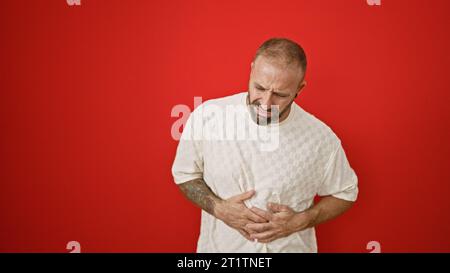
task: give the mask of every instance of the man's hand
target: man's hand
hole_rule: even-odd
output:
[[[226,200],[223,200],[212,192],[203,179],[199,178],[183,183],[178,186],[186,197],[205,211],[219,219],[229,226],[239,231],[243,236],[249,240],[251,240],[250,236],[245,230],[245,226],[250,223],[263,223],[267,221],[250,210],[244,203],[244,201],[251,198],[256,192],[253,190],[237,195]]]
[[[351,207],[353,202],[340,199],[330,196],[323,197],[320,201],[311,208],[303,212],[297,213],[287,206],[278,204],[268,203],[269,212],[256,208],[249,209],[243,202],[251,197],[256,193],[252,190],[225,200],[223,200],[212,192],[203,179],[199,178],[180,184],[179,187],[186,197],[201,208],[210,214],[221,220],[229,226],[239,231],[243,236],[249,240],[256,239],[263,243],[272,241],[276,239],[290,235],[294,232],[303,230],[312,227],[341,215]]]
[[[302,212],[296,212],[288,206],[271,203],[268,204],[268,212],[255,207],[250,209],[255,213],[269,221],[266,223],[262,223],[246,224],[246,230],[252,239],[256,239],[260,242],[267,243],[279,238],[288,236],[293,233],[307,229],[335,218],[351,208],[354,202],[341,199],[331,196],[323,196],[319,202],[312,207]]]
[[[250,224],[260,224],[267,223],[267,220],[262,217],[255,212],[249,209],[244,203],[244,201],[251,198],[255,193],[254,189],[241,194],[237,195],[225,200],[222,200],[216,204],[215,211],[215,216],[229,226],[237,230],[248,240],[252,240],[249,233],[247,232],[245,227]]]
[[[256,207],[251,208],[251,211],[268,221],[265,223],[250,223],[245,226],[245,230],[250,234],[250,238],[262,243],[267,243],[282,237],[286,237],[295,232],[306,229],[312,223],[312,217],[307,211],[298,213],[289,207],[285,205],[270,203],[268,203],[268,211],[263,210]]]

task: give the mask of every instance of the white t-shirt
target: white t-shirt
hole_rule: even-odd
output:
[[[195,109],[188,119],[178,146],[172,170],[175,183],[179,184],[201,177],[219,198],[226,199],[252,189],[256,191],[255,196],[246,202],[247,206],[255,206],[266,210],[267,201],[284,204],[299,212],[311,208],[315,196],[331,195],[344,200],[355,201],[358,193],[357,177],[349,164],[339,139],[328,126],[304,110],[294,102],[287,118],[281,122],[263,126],[256,124],[251,117],[246,103],[247,91],[230,96],[207,101]],[[201,229],[196,252],[318,252],[314,227],[268,243],[251,242],[244,238],[240,233],[208,213],[202,211]]]

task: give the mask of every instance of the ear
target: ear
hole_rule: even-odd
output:
[[[297,97],[301,92],[306,85],[306,81],[305,80],[301,80],[303,81],[299,84],[298,90],[294,98],[298,98]]]
[[[254,66],[254,62],[251,62],[251,66],[249,67],[251,67],[250,72],[250,77],[252,77]]]
[[[305,80],[301,80],[303,81],[299,84],[298,90],[300,91],[306,86],[307,82]]]

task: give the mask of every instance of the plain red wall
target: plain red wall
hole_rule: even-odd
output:
[[[82,252],[195,252],[201,211],[185,200],[173,182],[170,170],[177,143],[171,136],[171,125],[178,119],[170,116],[172,107],[178,104],[193,105],[193,96],[202,96],[204,100],[246,90],[251,59],[257,47],[266,39],[273,36],[289,37],[303,44],[309,58],[308,85],[296,102],[330,125],[341,138],[349,159],[359,178],[360,192],[358,203],[347,214],[318,228],[319,250],[323,252],[368,252],[365,245],[372,240],[380,242],[382,252],[450,251],[450,204],[449,143],[450,55],[449,24],[450,0],[383,0],[381,6],[369,6],[365,0],[187,1],[143,1],[81,0],[81,6],[68,6],[65,0],[40,1],[11,0],[0,3],[1,50],[0,145],[0,251],[64,252],[68,241],[80,241]]]

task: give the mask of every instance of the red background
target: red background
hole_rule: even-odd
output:
[[[308,85],[296,102],[330,125],[341,138],[349,159],[359,178],[360,190],[359,200],[347,214],[318,228],[319,252],[368,252],[365,245],[372,240],[380,242],[382,252],[450,252],[449,114],[450,84],[448,72],[450,64],[449,16],[450,0],[383,0],[381,6],[368,6],[365,0],[320,1],[316,0],[238,1],[142,1],[82,0],[81,6],[68,6],[65,0],[39,1],[2,1],[0,8],[1,49],[0,146],[0,252],[64,252],[68,241],[80,241],[82,252],[195,252],[201,212],[183,197],[173,182],[170,171],[177,143],[171,136],[171,125],[178,119],[170,116],[171,108],[178,104],[193,105],[193,96],[202,96],[204,100],[246,90],[251,59],[257,47],[266,39],[273,36],[284,36],[298,41],[305,49],[309,58]]]

